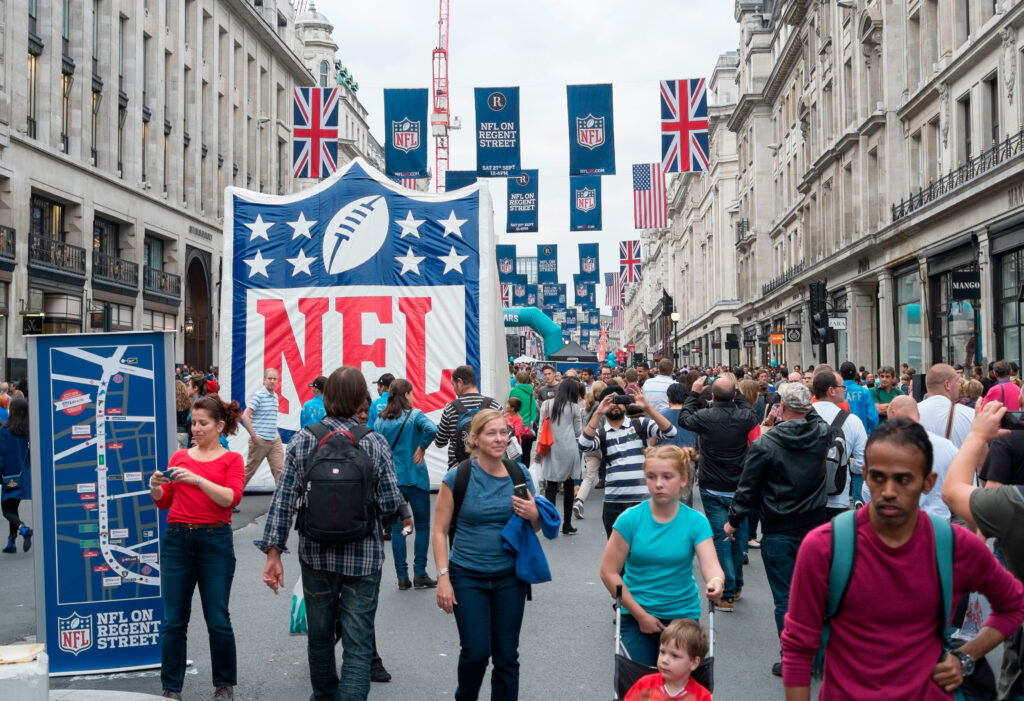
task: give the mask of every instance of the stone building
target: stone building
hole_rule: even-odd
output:
[[[342,109],[349,128],[341,140],[342,163],[371,149],[365,111],[355,96],[354,80],[340,75],[328,22],[312,10],[295,20],[287,0],[102,0],[64,1],[12,0],[0,3],[0,304],[0,358],[5,378],[23,374],[26,352],[24,334],[141,329],[177,330],[175,360],[198,366],[217,364],[224,188],[233,185],[283,195],[297,188],[291,174],[292,91],[294,87],[321,82],[319,58],[328,61],[328,82],[343,87]]]

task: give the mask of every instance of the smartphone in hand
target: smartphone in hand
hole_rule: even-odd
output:
[[[528,500],[529,496],[527,485],[525,483],[520,485],[515,485],[514,490],[514,496],[515,496],[521,499]]]

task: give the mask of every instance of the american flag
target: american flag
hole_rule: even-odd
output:
[[[633,179],[634,229],[664,228],[667,226],[667,211],[665,181],[660,164],[633,164]]]
[[[320,88],[300,87],[294,89],[293,160],[293,178],[321,178],[335,173],[337,160],[339,105],[339,92],[337,88]]]
[[[308,9],[311,0],[291,0],[294,10],[295,17],[297,17],[303,13]]]
[[[707,171],[709,166],[709,137],[706,81],[702,79],[660,81],[662,146],[662,166],[665,173],[699,171]]]
[[[616,308],[612,310],[612,319],[610,327],[611,331],[618,331],[620,332],[624,330],[624,310]]]
[[[407,189],[416,190],[418,178],[389,175],[389,179]]]
[[[605,304],[614,309],[622,309],[624,305],[624,287],[621,281],[623,277],[618,273],[605,273]]]
[[[641,272],[641,244],[640,240],[620,241],[620,269],[619,274],[622,282],[627,283],[639,282],[642,277]]]

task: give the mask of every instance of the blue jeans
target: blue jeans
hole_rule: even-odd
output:
[[[427,553],[430,539],[430,498],[429,491],[410,485],[399,486],[401,491],[410,506],[413,514],[414,528],[414,554],[413,573],[418,576],[426,574]],[[401,534],[402,524],[400,520],[393,525],[391,542],[397,577],[402,580],[408,577],[406,539]]]
[[[863,477],[861,474],[850,473],[851,481],[852,501],[863,501],[862,493]]]
[[[789,592],[797,553],[804,535],[776,534],[763,534],[761,541],[761,554],[774,602],[774,614],[777,630],[780,636],[784,625],[784,618],[788,608]]]
[[[198,584],[204,617],[207,625],[211,655],[212,681],[215,686],[235,686],[237,682],[236,646],[229,611],[229,600],[235,567],[232,530],[230,526],[193,530],[169,523],[161,545],[161,583],[164,617],[161,633],[161,681],[163,689],[181,692],[186,666],[187,633],[195,588]]]
[[[652,667],[657,666],[660,644],[660,633],[649,634],[641,631],[635,618],[622,607],[621,630],[622,641],[631,660]],[[668,626],[673,619],[659,619],[663,625]]]
[[[370,687],[370,668],[373,649],[374,621],[377,606],[381,571],[365,576],[348,576],[333,572],[312,569],[300,561],[308,627],[307,652],[312,690],[311,701],[366,701]],[[335,648],[335,624],[339,619],[343,647],[340,683],[336,667]]]
[[[731,541],[724,533],[724,526],[728,521],[728,510],[732,503],[732,497],[724,497],[712,494],[701,487],[700,494],[705,514],[713,531],[713,540],[719,563],[723,570],[725,578],[723,598],[730,599],[735,596],[736,591],[743,588],[743,550],[748,540],[747,522],[745,518]]]
[[[490,659],[493,663],[491,682],[491,701],[514,701],[518,698],[519,678],[519,661],[518,646],[526,598],[526,584],[517,579],[513,569],[497,573],[482,573],[451,564],[449,574],[457,603],[454,612],[460,638],[460,653],[458,667],[458,685],[455,695],[456,701],[476,701]]]

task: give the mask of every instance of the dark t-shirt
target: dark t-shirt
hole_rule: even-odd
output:
[[[557,393],[559,385],[549,386],[545,384],[541,386],[537,389],[536,396],[539,404],[541,404],[549,399],[553,399]]]
[[[988,489],[976,489],[971,495],[969,504],[972,516],[985,537],[997,537],[1000,550],[1006,562],[1007,568],[1017,579],[1024,580],[1024,529],[1019,528],[1024,519],[1024,496],[1021,492],[1024,487],[1017,485]]]
[[[1010,485],[1024,485],[1024,431],[1012,431],[1007,435],[1000,437],[990,443],[989,451],[979,474],[982,480],[993,480],[1000,483]]]

